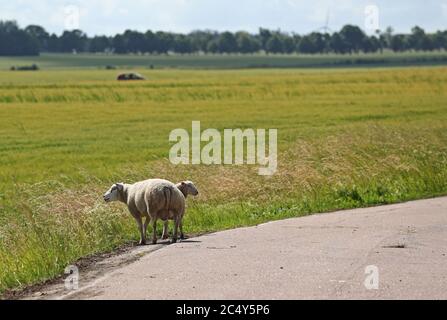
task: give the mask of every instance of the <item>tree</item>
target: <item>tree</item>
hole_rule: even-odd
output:
[[[283,39],[282,35],[278,32],[275,32],[269,39],[266,44],[265,49],[267,53],[283,53],[284,51],[284,46]]]
[[[348,52],[349,52],[349,44],[345,42],[345,41],[342,36],[338,33],[334,33],[331,38],[330,41],[330,45],[331,51],[332,51],[339,54],[344,54]]]
[[[433,45],[433,49],[436,50],[441,50],[444,48],[444,44],[446,40],[444,37],[444,35],[441,31],[437,31],[435,34],[431,35],[431,41]]]
[[[144,41],[143,48],[143,52],[152,53],[156,52],[157,44],[157,36],[150,30],[148,30],[144,35]]]
[[[198,51],[207,52],[208,50],[208,44],[212,41],[217,38],[217,34],[216,32],[208,31],[193,31],[187,36],[190,38],[192,49],[195,52],[200,52]]]
[[[266,49],[267,45],[267,43],[270,39],[272,37],[272,33],[270,30],[261,28],[259,30],[259,36],[258,36],[261,42],[261,45],[263,49],[267,51]]]
[[[112,45],[115,52],[115,53],[120,54],[122,54],[127,53],[127,49],[125,41],[123,35],[118,34],[117,36],[116,34],[112,41]]]
[[[219,36],[218,41],[218,48],[220,53],[228,53],[237,52],[237,44],[236,39],[233,33],[229,32],[224,32]]]
[[[173,50],[173,46],[174,38],[173,34],[167,32],[159,31],[155,34],[157,40],[156,41],[156,46],[155,51],[159,53],[163,53],[165,54],[169,52],[171,50]]]
[[[60,45],[59,37],[55,34],[51,34],[48,40],[48,51],[51,52],[61,52]]]
[[[392,37],[390,43],[390,48],[395,52],[401,52],[406,50],[407,49],[407,45],[406,36],[401,34],[397,34]]]
[[[29,34],[25,31],[19,28],[15,21],[0,21],[0,56],[14,56],[39,55],[39,45],[38,40]]]
[[[297,46],[297,48],[298,52],[307,54],[314,53],[314,49],[313,44],[309,36],[303,36]]]
[[[323,53],[325,49],[326,45],[322,34],[318,32],[313,32],[308,36],[311,44],[311,53]]]
[[[413,29],[412,27],[412,32],[410,36],[409,37],[409,43],[411,48],[417,51],[424,51],[433,50],[433,44],[430,38],[431,37],[428,37],[423,29],[417,26],[416,25]]]
[[[446,50],[447,48],[447,31],[441,32],[443,31],[437,31],[436,33],[432,35],[432,37],[433,49],[438,50],[442,50],[442,49]]]
[[[25,28],[25,32],[38,42],[39,50],[40,51],[47,51],[48,49],[50,35],[49,34],[43,27],[36,25],[30,25]]]
[[[393,37],[394,29],[390,26],[386,28],[385,32],[381,33],[379,33],[379,39],[381,46],[382,49],[387,48],[391,48],[391,44]]]
[[[104,52],[108,50],[112,47],[111,41],[108,37],[104,36],[95,36],[90,40],[89,45],[89,52]]]
[[[296,38],[301,39],[295,35],[292,35],[278,31],[273,32],[266,29],[260,29],[260,33],[257,38],[258,38],[262,45],[262,48],[268,53],[286,53],[290,54],[296,51],[297,43]]]
[[[377,52],[382,49],[380,41],[377,37],[373,36],[370,37],[365,37],[363,41],[362,50],[363,52],[368,53],[373,53]]]
[[[343,40],[347,45],[349,54],[350,53],[354,52],[358,53],[362,48],[363,43],[364,45],[364,39],[366,36],[362,30],[359,27],[351,25],[345,25],[340,32],[340,35]]]
[[[253,53],[259,51],[261,47],[261,44],[259,40],[254,36],[253,36],[246,32],[236,32],[237,51],[243,53]]]
[[[192,46],[190,38],[187,36],[182,34],[179,34],[175,35],[173,43],[174,43],[173,50],[178,53],[184,54],[185,53],[191,53],[192,51]]]
[[[295,52],[299,51],[298,50],[298,45],[300,42],[302,38],[302,36],[298,34],[293,34],[292,36],[295,48],[294,49]]]
[[[324,44],[324,47],[323,52],[326,53],[330,52],[331,51],[330,44],[332,35],[328,33],[324,33],[323,35],[322,33],[322,40]]]
[[[126,30],[123,35],[123,38],[127,52],[136,53],[140,53],[145,51],[145,36],[144,34],[137,31],[130,30]]]
[[[209,52],[214,53],[218,53],[219,51],[219,45],[218,38],[215,38],[208,42],[206,51]]]
[[[71,31],[64,31],[62,35],[59,40],[60,42],[60,50],[63,52],[74,52],[72,51],[81,52],[86,51],[87,43],[87,37],[85,33],[84,33],[80,30],[75,30]]]
[[[286,34],[283,34],[283,41],[282,39],[283,45],[283,52],[289,54],[294,53],[292,52],[296,51],[296,43],[294,37],[292,37]]]

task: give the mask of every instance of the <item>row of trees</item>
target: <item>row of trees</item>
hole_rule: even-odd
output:
[[[14,21],[0,22],[0,55],[35,55],[41,52],[112,52],[121,54],[130,53],[157,53],[161,54],[171,52],[184,54],[200,52],[209,53],[254,53],[262,51],[269,53],[304,53],[308,54],[321,53],[340,53],[377,52],[389,49],[396,52],[412,50],[421,51],[447,50],[447,31],[440,31],[430,34],[426,33],[422,28],[415,26],[410,34],[394,34],[392,28],[388,28],[385,32],[378,32],[371,36],[366,35],[358,26],[346,25],[338,32],[331,33],[313,32],[307,35],[290,34],[261,28],[257,35],[242,31],[234,33],[230,32],[196,31],[186,34],[148,31],[144,33],[130,30],[112,37],[102,36],[88,37],[82,30],[66,31],[61,35],[49,34],[42,26],[31,25],[22,30]]]
[[[16,23],[12,22],[6,22],[0,21],[0,56],[6,56],[29,55],[39,55],[39,45],[38,40],[31,35],[26,31],[19,28]]]

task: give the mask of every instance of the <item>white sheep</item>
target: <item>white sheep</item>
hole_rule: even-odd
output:
[[[115,184],[105,193],[103,197],[106,202],[120,201],[126,204],[130,212],[136,221],[140,232],[140,245],[146,245],[146,240],[147,228],[150,220],[152,222],[153,232],[152,243],[157,244],[156,226],[157,220],[161,219],[162,221],[173,220],[175,225],[172,240],[174,244],[177,240],[178,230],[182,220],[185,210],[185,197],[181,191],[172,183],[166,180],[158,179],[153,179],[131,184],[119,183]],[[143,218],[146,219],[143,225]]]
[[[184,181],[177,184],[176,185],[177,188],[181,191],[185,198],[186,199],[189,195],[196,196],[199,194],[198,190],[192,181]],[[168,230],[169,222],[167,219],[164,224],[162,239],[168,239],[169,237]],[[179,225],[180,231],[180,239],[185,239],[185,236],[183,232],[183,216],[182,218]]]

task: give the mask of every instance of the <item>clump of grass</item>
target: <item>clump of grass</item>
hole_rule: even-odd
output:
[[[57,191],[43,195],[41,191],[55,186],[40,183],[15,190],[15,196],[20,195],[14,208],[1,217],[2,222],[7,220],[8,224],[2,231],[3,240],[0,247],[1,264],[0,281],[0,288],[15,287],[52,277],[59,273],[70,263],[85,255],[98,252],[111,250],[126,241],[132,240],[133,229],[123,212],[114,208],[106,207],[100,202],[95,190],[90,189],[70,190],[57,183]]]

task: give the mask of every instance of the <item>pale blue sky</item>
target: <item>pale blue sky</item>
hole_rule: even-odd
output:
[[[305,33],[315,30],[325,25],[326,15],[330,12],[329,27],[336,31],[343,25],[349,23],[358,25],[363,28],[365,24],[365,6],[375,5],[380,9],[379,20],[380,29],[384,29],[390,25],[400,32],[407,32],[415,25],[419,25],[429,31],[447,28],[447,0],[316,0],[312,1],[304,0],[66,0],[0,0],[0,19],[10,19],[17,20],[21,26],[36,24],[44,26],[48,31],[59,33],[67,27],[67,14],[72,13],[66,6],[76,6],[80,11],[79,27],[90,35],[99,34],[111,35],[129,29],[144,31],[148,29],[181,32],[187,32],[198,29],[227,30],[233,31],[244,30],[255,32],[261,27]],[[68,26],[72,25],[73,21],[68,19]]]

